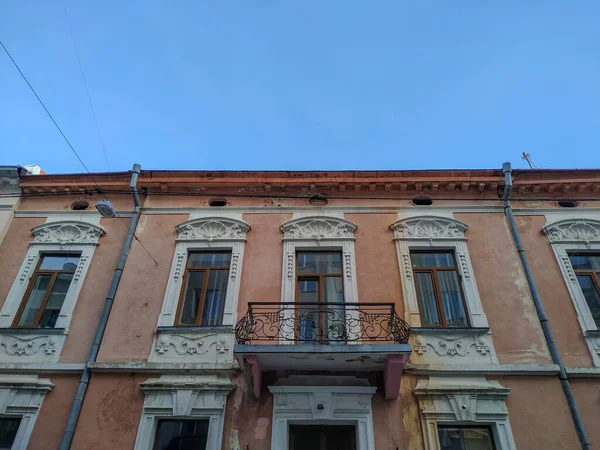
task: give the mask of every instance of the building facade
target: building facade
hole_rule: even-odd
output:
[[[514,170],[511,189],[502,170],[436,171],[322,172],[242,172],[142,171],[134,182],[142,206],[138,222],[130,190],[131,172],[116,173],[22,176],[22,197],[11,213],[0,251],[0,448],[27,449],[71,449],[202,450],[449,450],[580,449],[587,438],[592,448],[600,448],[600,203],[600,170]],[[116,272],[120,279],[98,351],[90,353]],[[70,442],[63,440],[78,388],[84,393]],[[108,199],[119,216],[103,217],[93,206]],[[135,233],[130,251],[122,253],[130,230]],[[507,196],[516,227],[507,219]],[[525,252],[527,271],[519,256]]]

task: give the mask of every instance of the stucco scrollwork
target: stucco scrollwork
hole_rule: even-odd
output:
[[[154,349],[149,357],[149,361],[162,363],[173,362],[214,363],[228,363],[233,361],[233,330],[217,332],[187,331],[184,329],[176,330],[162,331],[156,335],[154,343]]]
[[[56,335],[41,335],[30,337],[19,337],[11,335],[5,335],[1,337],[0,344],[4,349],[4,351],[8,356],[25,357],[33,356],[39,354],[53,355],[57,350],[58,339]]]
[[[104,233],[103,228],[86,222],[68,221],[60,221],[58,222],[51,222],[40,225],[30,229],[34,236],[31,244],[56,244],[60,245],[71,244],[98,244],[98,240]]]
[[[250,230],[250,225],[243,221],[231,218],[217,217],[207,217],[194,219],[184,222],[176,226],[179,241],[206,241],[210,244],[215,241],[223,240],[226,241],[245,241],[247,232]]]
[[[590,242],[596,241],[600,242],[600,220],[577,218],[575,219],[567,219],[554,222],[543,227],[542,230],[548,237],[551,243],[566,242],[580,242],[589,247]]]
[[[453,240],[465,238],[464,233],[468,226],[464,223],[451,218],[434,216],[421,216],[417,217],[405,218],[396,221],[390,225],[390,229],[394,232],[395,239],[426,239],[430,240],[441,239],[449,239]]]
[[[475,333],[471,332],[467,333],[463,331],[459,330],[451,332],[437,333],[434,330],[423,332],[412,330],[415,334],[413,345],[413,349],[415,353],[414,358],[415,362],[426,362],[430,363],[441,362],[449,362],[450,359],[458,359],[462,362],[477,363],[494,363],[494,358],[490,346],[490,338],[489,331],[485,330]]]
[[[284,234],[284,240],[315,240],[318,244],[323,240],[334,239],[354,239],[354,232],[357,226],[351,222],[341,218],[314,216],[295,219],[289,221],[281,225],[280,229]]]

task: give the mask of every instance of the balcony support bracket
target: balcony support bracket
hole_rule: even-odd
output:
[[[385,396],[387,400],[394,400],[398,398],[400,389],[401,378],[404,366],[406,364],[409,355],[405,354],[389,354],[386,360],[383,373],[384,379]]]

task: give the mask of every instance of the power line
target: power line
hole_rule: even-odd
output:
[[[96,181],[93,176],[60,127],[49,111],[16,62],[1,40],[0,39],[0,44],[18,71],[33,93],[40,104],[43,108],[70,148],[88,174],[91,179],[105,199],[108,200],[102,191],[99,185]],[[146,252],[154,262],[157,267],[158,263],[155,259],[131,229],[124,219],[118,215],[118,216]]]
[[[65,13],[73,45],[76,55],[87,96],[89,104],[93,117],[98,135],[108,169],[110,172],[110,164],[108,158],[107,153],[100,129],[91,98],[87,82],[76,43],[74,37],[72,29],[70,25],[68,13],[66,6],[65,8]]]

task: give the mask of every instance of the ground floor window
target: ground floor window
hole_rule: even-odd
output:
[[[441,450],[495,450],[492,433],[490,427],[475,427],[453,426],[444,426],[438,425],[438,433]]]
[[[290,425],[289,434],[289,450],[355,450],[356,446],[355,426],[321,426],[299,425]]]
[[[10,450],[12,447],[14,442],[21,422],[21,418],[8,418],[0,418],[0,450]]]
[[[209,419],[191,420],[158,419],[154,443],[153,450],[206,450],[209,425]]]

